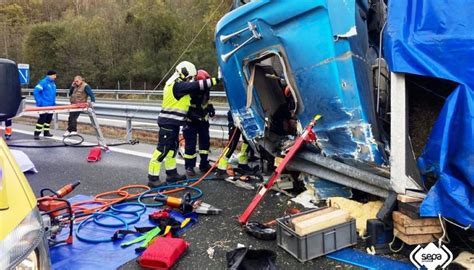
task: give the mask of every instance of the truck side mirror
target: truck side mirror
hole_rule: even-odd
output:
[[[4,121],[9,118],[16,116],[22,100],[21,92],[21,88],[19,80],[19,75],[17,66],[15,62],[7,59],[0,58],[0,121]]]

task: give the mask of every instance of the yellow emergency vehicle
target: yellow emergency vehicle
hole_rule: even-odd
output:
[[[47,241],[45,236],[45,232],[35,196],[27,180],[17,164],[3,138],[0,138],[0,269],[16,269],[23,270],[50,269],[50,261]],[[18,70],[15,62],[5,59],[0,59],[0,121],[3,121],[16,115],[19,111],[21,101],[21,90],[18,78]]]

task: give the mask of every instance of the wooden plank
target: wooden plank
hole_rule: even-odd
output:
[[[419,216],[419,209],[421,205],[421,203],[419,202],[407,203],[399,202],[398,204],[399,208],[399,212],[400,212],[412,218],[413,219],[418,219],[422,218]]]
[[[290,220],[290,225],[291,223],[293,227],[293,229],[295,224],[311,218],[327,214],[328,213],[338,210],[338,208],[333,207],[329,207],[323,209],[306,214],[296,217],[295,217]]]
[[[314,217],[300,222],[295,224],[295,231],[297,235],[303,236],[308,234],[314,232],[340,224],[346,222],[350,218],[350,214],[346,211],[341,209],[337,209],[336,211],[333,211],[324,215]]]
[[[442,226],[424,226],[408,227],[404,227],[398,223],[394,223],[394,227],[399,231],[407,235],[420,235],[427,234],[442,233],[443,231],[441,227]]]
[[[398,211],[393,211],[392,216],[394,221],[404,227],[421,226],[440,226],[440,223],[438,218],[424,218],[414,219]]]
[[[433,242],[437,241],[437,238],[434,237],[437,236],[432,234],[414,235],[407,235],[401,232],[396,229],[394,229],[394,236],[395,236],[405,243],[409,245],[415,245]]]
[[[406,203],[415,202],[421,202],[423,199],[401,194],[398,194],[397,199],[398,201]]]

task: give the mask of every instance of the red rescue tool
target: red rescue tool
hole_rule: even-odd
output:
[[[303,142],[313,142],[316,140],[316,136],[312,129],[315,124],[322,117],[318,113],[313,119],[306,127],[303,133],[296,140],[293,146],[289,150],[285,157],[278,166],[270,179],[267,184],[263,185],[252,201],[248,206],[244,212],[238,219],[239,223],[243,224],[247,223],[249,218],[266,193],[273,185],[280,175],[288,163],[299,149]]]

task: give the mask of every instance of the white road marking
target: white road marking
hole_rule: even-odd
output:
[[[150,159],[152,157],[152,153],[148,153],[137,151],[124,149],[117,147],[109,147],[109,148],[112,152],[116,152],[120,153],[125,154],[142,157]],[[32,131],[28,131],[22,130],[15,128],[13,128],[13,131],[17,133],[23,134],[32,135]],[[57,141],[61,141],[62,143],[63,137],[54,136],[49,138],[49,139],[53,139]],[[180,159],[177,159],[177,164],[184,165],[184,160]],[[89,142],[84,141],[84,143],[95,145],[95,143]]]

